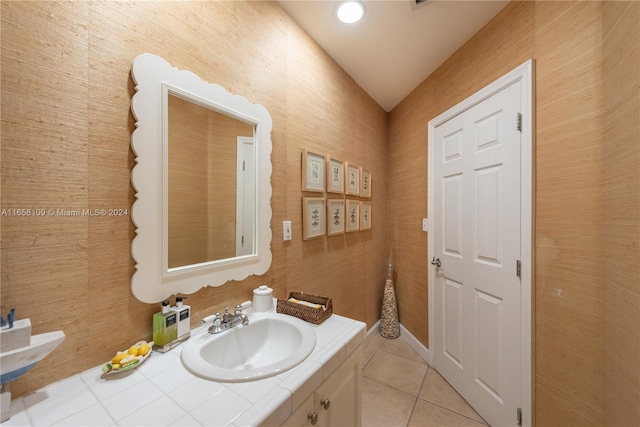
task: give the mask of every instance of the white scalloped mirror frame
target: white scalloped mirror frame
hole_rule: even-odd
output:
[[[272,214],[270,202],[272,191],[270,182],[272,169],[270,158],[272,149],[271,138],[272,120],[267,110],[261,105],[251,103],[244,97],[230,93],[218,85],[206,82],[192,72],[175,68],[162,58],[152,54],[144,53],[135,58],[132,67],[132,77],[137,89],[131,100],[131,109],[137,124],[131,138],[131,146],[136,158],[136,164],[132,169],[131,180],[136,193],[136,201],[132,204],[131,217],[137,231],[131,246],[131,254],[137,265],[131,280],[132,294],[142,302],[153,303],[161,301],[176,293],[190,294],[206,286],[219,286],[231,280],[242,280],[251,275],[262,275],[270,268],[272,256],[270,247],[272,234],[270,224]],[[216,107],[217,111],[255,125],[256,167],[256,229],[254,254],[168,269],[163,261],[167,250],[166,225],[167,201],[165,183],[163,132],[163,103],[167,85]]]

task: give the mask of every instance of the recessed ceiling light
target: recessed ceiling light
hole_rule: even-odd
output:
[[[338,9],[338,17],[342,22],[350,24],[359,21],[363,17],[364,13],[364,6],[361,2],[357,1],[349,1],[342,4]]]

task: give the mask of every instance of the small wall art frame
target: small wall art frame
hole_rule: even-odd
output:
[[[372,224],[371,219],[371,202],[360,202],[360,230],[367,230],[371,229]]]
[[[361,169],[358,167],[348,163],[349,162],[344,162],[345,168],[345,194],[358,196],[360,193],[360,181]]]
[[[344,194],[344,179],[345,175],[344,168],[344,162],[327,156],[326,160],[327,166],[327,187],[326,191],[332,193]]]
[[[324,198],[316,197],[303,197],[303,240],[307,240],[325,235],[326,223],[326,209],[325,205],[326,203]]]
[[[327,236],[342,234],[345,232],[345,199],[327,199]]]
[[[346,232],[352,232],[359,231],[360,217],[360,201],[347,199],[346,202]]]
[[[302,191],[319,192],[325,192],[325,156],[304,149],[302,153]]]
[[[364,198],[371,198],[371,171],[362,169],[361,172],[361,177],[360,196]]]

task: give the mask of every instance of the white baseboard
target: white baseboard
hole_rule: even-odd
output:
[[[400,323],[400,334],[414,351],[428,364],[431,364],[429,349],[426,347],[412,334]],[[379,333],[380,319],[367,331],[367,337],[374,333]]]
[[[412,334],[400,323],[400,333],[401,335],[409,345],[427,364],[431,364],[431,361],[429,349],[426,347]]]
[[[379,332],[380,320],[378,320],[367,332],[367,337],[369,337],[372,333],[376,333]]]

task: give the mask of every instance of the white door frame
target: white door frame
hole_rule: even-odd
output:
[[[429,230],[434,230],[434,206],[435,202],[433,144],[435,128],[488,98],[515,82],[521,81],[522,124],[521,139],[521,261],[521,344],[522,366],[521,374],[522,394],[522,426],[532,426],[532,397],[533,393],[532,376],[532,340],[533,334],[532,325],[532,291],[534,254],[533,250],[534,190],[533,170],[534,164],[533,130],[534,116],[533,102],[534,88],[534,61],[531,59],[479,91],[465,100],[428,122],[428,208]],[[435,268],[429,261],[434,251],[433,232],[428,234],[428,287],[429,356],[431,365],[435,365],[435,317],[434,298]]]
[[[255,194],[253,195],[251,204],[247,205],[246,200],[245,188],[248,184],[252,188],[257,188],[255,184],[255,173],[256,167],[254,141],[254,137],[237,136],[237,146],[236,205],[236,250],[235,257],[255,254],[255,229],[256,203]],[[247,233],[247,228],[251,228],[251,250],[247,251],[243,236]],[[252,181],[247,181],[246,176],[246,163],[249,163],[249,167],[254,175]],[[247,157],[245,154],[247,146],[251,146],[252,155]]]

